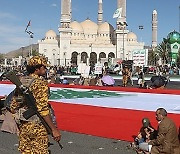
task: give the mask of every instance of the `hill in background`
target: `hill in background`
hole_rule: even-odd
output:
[[[19,49],[11,51],[3,55],[5,58],[10,58],[8,59],[21,56],[26,57],[28,56],[31,49],[31,45],[28,46],[19,48]],[[39,48],[38,44],[32,44],[32,50],[35,51],[39,52]]]

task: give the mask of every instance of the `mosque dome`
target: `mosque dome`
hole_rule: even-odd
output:
[[[76,21],[74,21],[70,23],[70,27],[72,28],[72,32],[78,32],[83,33],[83,29],[81,25],[81,24]]]
[[[98,29],[98,33],[101,34],[105,33],[106,34],[112,34],[114,31],[114,29],[112,25],[107,22],[102,23],[101,25],[99,25]]]
[[[130,31],[127,35],[128,42],[129,41],[137,41],[137,37],[135,33],[131,32]]]
[[[50,30],[46,32],[45,37],[48,38],[56,38],[57,35],[56,34],[53,30]]]
[[[174,30],[174,31],[169,33],[167,37],[168,41],[168,43],[172,44],[178,42],[176,43],[180,44],[180,33]]]
[[[82,26],[84,30],[84,34],[97,34],[98,26],[97,24],[89,19],[84,20],[86,21],[81,22],[81,26]]]

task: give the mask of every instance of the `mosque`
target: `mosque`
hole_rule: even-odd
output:
[[[133,50],[138,49],[144,49],[144,42],[138,42],[136,34],[132,32],[127,29],[126,18],[126,0],[117,0],[117,8],[122,8],[121,18],[117,18],[116,27],[113,27],[109,22],[103,22],[103,0],[98,0],[97,23],[93,22],[88,17],[84,22],[72,21],[72,7],[71,0],[61,0],[61,13],[60,26],[58,29],[59,33],[58,35],[51,29],[46,32],[44,39],[38,41],[39,47],[39,53],[46,56],[51,64],[52,65],[60,65],[64,66],[73,64],[86,63],[87,65],[91,64],[95,64],[103,58],[118,58],[122,60],[132,60]],[[152,20],[152,32],[153,38],[152,45],[157,46],[157,13],[154,9],[153,13],[154,19],[154,23]]]

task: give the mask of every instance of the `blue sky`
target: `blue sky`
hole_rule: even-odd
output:
[[[28,45],[32,42],[33,43],[37,43],[37,41],[43,38],[48,30],[53,29],[58,35],[58,27],[60,19],[60,0],[0,0],[0,53],[5,53],[22,47]],[[158,44],[162,41],[163,37],[166,37],[169,32],[174,30],[179,31],[179,10],[180,0],[127,0],[127,17],[128,29],[133,32],[138,36],[139,41],[144,41],[146,45],[151,45],[152,33],[151,24],[151,20],[152,12],[155,8],[158,13]],[[92,21],[97,22],[97,14],[98,0],[72,0],[72,14],[73,20],[80,22],[84,21],[88,16]],[[103,0],[103,20],[109,22],[115,27],[116,19],[113,19],[112,16],[117,7],[117,0]],[[31,25],[28,29],[34,32],[34,38],[30,41],[28,34],[24,31],[29,20],[31,20]],[[144,29],[139,31],[138,27],[139,25],[143,25]]]

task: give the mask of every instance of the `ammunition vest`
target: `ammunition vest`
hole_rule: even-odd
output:
[[[40,120],[38,116],[36,115],[31,116],[29,119],[25,119],[23,116],[23,113],[28,110],[28,107],[27,107],[25,99],[22,93],[16,88],[16,93],[15,91],[16,95],[14,97],[17,103],[18,103],[18,107],[15,111],[14,118],[15,116],[15,120],[17,124],[21,124],[22,121],[28,121],[26,122],[30,121],[33,122],[40,123]],[[28,88],[30,88],[30,87],[34,81],[35,79],[34,77],[26,76],[25,77],[21,77],[21,79],[20,80],[23,85],[24,86]]]

